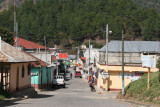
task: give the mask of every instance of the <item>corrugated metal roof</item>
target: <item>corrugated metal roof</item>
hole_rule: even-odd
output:
[[[1,58],[0,62],[27,62],[36,61],[38,60],[33,57],[29,55],[28,55],[25,53],[19,50],[7,43],[3,41],[1,41],[1,45],[0,58]]]
[[[130,52],[137,53],[141,52],[139,53],[143,52],[158,53],[160,52],[160,42],[158,41],[124,41],[124,52]],[[114,40],[112,41],[110,41],[108,45],[108,51],[111,52],[121,52],[122,50],[122,41],[118,41]],[[98,51],[102,52],[104,51],[105,53],[106,49],[106,46],[103,47]]]

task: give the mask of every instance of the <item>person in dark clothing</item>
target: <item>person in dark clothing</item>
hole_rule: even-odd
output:
[[[70,73],[70,77],[72,80],[72,73]]]

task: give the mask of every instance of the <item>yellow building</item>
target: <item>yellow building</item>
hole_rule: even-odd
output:
[[[122,75],[121,77],[122,71],[122,66],[111,66],[107,66],[104,64],[97,64],[97,66],[99,69],[104,70],[105,73],[107,68],[108,67],[108,71],[109,75],[108,81],[107,79],[103,79],[101,75],[99,77],[98,87],[103,89],[106,90],[114,91],[115,90],[121,90],[122,88]],[[137,79],[142,75],[140,74],[147,73],[148,73],[148,68],[144,68],[139,66],[124,66],[124,74],[125,72],[124,79],[124,86],[126,87],[132,80]],[[157,72],[158,70],[157,68],[153,68],[152,67],[151,72]],[[137,75],[134,74],[137,73]]]
[[[124,41],[124,64],[125,62],[124,71],[124,86],[126,86],[132,81],[139,79],[144,73],[148,73],[148,68],[143,68],[142,65],[143,65],[142,60],[143,56],[148,55],[153,55],[157,57],[158,59],[160,51],[160,50],[159,46],[160,42],[156,41]],[[100,87],[105,90],[121,90],[122,88],[122,47],[122,41],[118,41],[112,40],[114,41],[110,41],[108,45],[108,63],[106,66],[106,46],[105,46],[99,50],[99,61],[97,65],[98,70],[99,68],[98,72],[103,70],[103,72],[104,72],[108,71],[109,77],[108,79],[103,79],[101,73],[98,73],[98,82],[97,86]],[[151,68],[151,72],[156,72],[159,70],[156,68],[152,69]]]

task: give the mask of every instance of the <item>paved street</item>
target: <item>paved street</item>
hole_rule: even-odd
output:
[[[87,83],[81,78],[74,78],[74,74],[72,79],[71,81],[67,77],[68,81],[65,82],[67,83],[66,88],[57,88],[49,91],[45,91],[38,93],[41,94],[36,97],[37,98],[32,98],[15,102],[13,103],[9,103],[5,105],[0,105],[0,107],[131,107],[131,105],[124,104],[115,102],[114,97],[115,99],[116,94],[114,93],[102,94],[98,94],[95,92],[91,92],[89,87]],[[70,71],[71,71],[73,72],[74,71],[70,69]],[[66,76],[69,77],[69,76],[70,75]]]

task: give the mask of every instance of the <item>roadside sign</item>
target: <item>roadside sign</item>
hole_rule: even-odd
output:
[[[107,72],[103,72],[101,73],[102,77],[102,78],[107,79],[105,78],[109,78],[109,73]]]
[[[31,73],[31,76],[38,76],[38,72],[36,73]]]
[[[68,58],[68,54],[66,53],[58,53],[58,58],[61,59],[67,59]]]
[[[142,55],[142,67],[146,67],[155,68],[156,66],[156,55]]]

